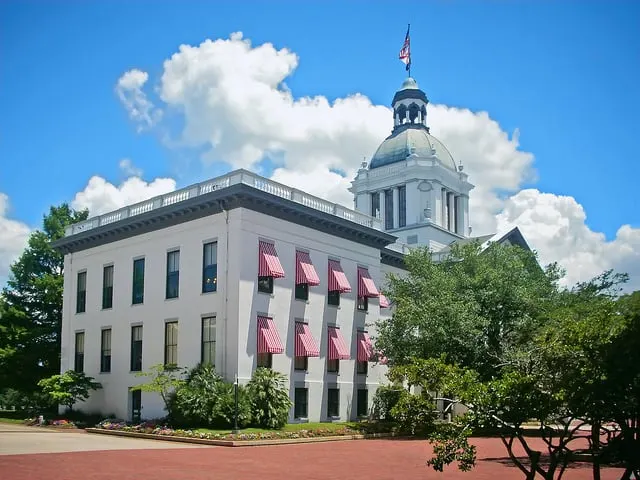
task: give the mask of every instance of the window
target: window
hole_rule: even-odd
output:
[[[216,317],[206,317],[202,319],[202,331],[201,336],[202,340],[201,351],[201,363],[215,366],[216,352]]]
[[[178,365],[178,321],[173,322],[167,322],[165,325],[165,344],[164,365]]]
[[[142,304],[144,300],[144,285],[145,263],[145,258],[134,260],[133,265],[132,300],[132,304]]]
[[[332,373],[339,373],[339,359],[328,359],[327,362],[327,372]]]
[[[76,332],[75,337],[75,347],[74,370],[77,372],[83,372],[84,368],[84,340],[85,336],[84,332]]]
[[[77,276],[77,292],[76,313],[84,313],[86,310],[86,284],[87,272],[85,271],[83,272],[79,272]]]
[[[340,304],[340,291],[336,290],[337,291],[329,291],[327,297],[328,305],[339,306]]]
[[[139,423],[141,420],[141,411],[142,407],[141,396],[141,390],[136,390],[131,392],[131,417],[133,423]]]
[[[257,356],[257,368],[272,368],[272,354],[270,353],[258,353]]]
[[[362,311],[368,311],[368,297],[364,296],[358,296],[357,303],[357,310]]]
[[[328,388],[327,417],[339,417],[339,389],[335,388]]]
[[[398,189],[398,202],[399,210],[398,227],[402,227],[406,226],[406,186],[399,186]]]
[[[385,229],[394,229],[393,204],[393,191],[390,189],[384,191],[385,207]]]
[[[108,309],[112,308],[113,304],[113,277],[114,269],[113,265],[104,267],[103,272],[103,281],[102,304],[102,309]]]
[[[295,388],[294,393],[294,418],[299,419],[308,417],[308,388]]]
[[[100,373],[107,373],[111,371],[111,329],[106,329],[101,331],[101,350]]]
[[[451,201],[453,194],[449,192],[447,192],[445,196],[446,202],[446,220],[445,218],[447,229],[450,230],[452,229],[451,219],[452,221],[453,210],[452,201]]]
[[[366,361],[358,361],[356,362],[357,374],[362,375],[367,375],[368,371],[368,362]]]
[[[380,192],[376,192],[371,194],[371,216],[374,217],[379,218],[380,210]]]
[[[368,389],[357,389],[357,417],[367,416],[368,412]]]
[[[309,284],[305,283],[295,284],[295,299],[302,300],[308,300],[309,296]]]
[[[307,371],[308,369],[308,357],[306,356],[295,356],[294,365],[294,369],[297,370]]]
[[[457,196],[454,196],[453,201],[453,219],[454,225],[453,225],[455,233],[460,233],[459,230],[459,223],[458,221],[459,217],[459,213],[460,201],[461,197]]]
[[[266,293],[271,294],[273,293],[273,277],[271,276],[259,276],[258,279],[258,291],[262,293]]]
[[[211,242],[203,245],[203,266],[202,293],[213,292],[217,290],[217,242]]]
[[[180,252],[179,250],[167,253],[167,265],[166,288],[166,299],[178,298],[179,294],[179,274]]]
[[[143,326],[133,326],[131,329],[131,352],[130,371],[142,371],[142,342]]]

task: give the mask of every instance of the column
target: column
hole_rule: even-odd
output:
[[[398,189],[399,188],[395,187],[392,189],[393,199],[393,226],[394,228],[398,228],[399,224],[399,194]]]
[[[454,231],[455,225],[455,212],[454,201],[455,199],[454,194],[449,192],[447,195],[448,207],[448,212],[449,216],[448,221],[448,228],[450,231]]]
[[[446,191],[443,187],[441,190],[441,201],[440,224],[443,228],[447,229],[447,193]]]
[[[384,190],[381,190],[377,192],[379,195],[379,215],[383,231],[384,230],[386,229],[385,224],[386,213],[385,210],[385,195]]]

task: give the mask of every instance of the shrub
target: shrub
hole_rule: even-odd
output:
[[[212,365],[202,364],[192,368],[185,380],[170,397],[169,404],[172,415],[172,422],[179,426],[190,427],[229,428],[234,424],[235,405],[234,386],[224,381]],[[239,387],[238,418],[238,427],[248,426],[251,420],[251,405],[247,393],[243,387]]]
[[[42,389],[43,393],[47,395],[55,402],[67,406],[70,411],[74,404],[79,401],[88,399],[92,390],[102,389],[102,385],[94,380],[94,378],[86,375],[82,372],[78,372],[71,370],[64,373],[40,380],[38,384]]]
[[[285,383],[286,377],[279,373],[267,368],[258,368],[254,373],[252,378],[247,387],[250,395],[254,423],[258,426],[264,428],[278,429],[283,427],[287,422],[289,413],[292,403],[289,397],[288,389]]]
[[[433,430],[437,415],[435,403],[428,396],[410,394],[408,391],[403,391],[398,402],[391,410],[391,414],[401,431],[412,435],[423,436]]]
[[[382,386],[378,388],[374,397],[371,412],[371,418],[375,420],[392,422],[394,419],[391,413],[393,407],[397,404],[405,390],[402,387],[390,385],[392,386]]]

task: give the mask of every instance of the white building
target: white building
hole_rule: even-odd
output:
[[[469,237],[468,194],[473,187],[442,143],[430,135],[426,123],[426,96],[409,77],[393,98],[394,130],[352,183],[357,212],[242,170],[69,226],[64,238],[54,243],[65,254],[61,370],[76,369],[96,378],[104,386],[79,408],[131,419],[141,413],[144,419],[163,416],[163,406],[158,395],[128,391],[130,387],[143,381],[134,374],[160,362],[189,368],[200,362],[211,362],[225,379],[246,383],[258,366],[268,366],[287,375],[293,403],[289,421],[326,421],[355,419],[367,413],[377,386],[385,382],[386,366],[376,362],[371,339],[375,340],[375,322],[389,313],[387,300],[379,293],[387,273],[401,273],[404,245],[427,245],[436,251]]]

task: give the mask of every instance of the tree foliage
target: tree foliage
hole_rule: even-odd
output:
[[[437,264],[428,249],[414,249],[404,258],[409,272],[406,277],[390,276],[389,297],[395,302],[396,308],[392,319],[379,321],[377,346],[388,359],[391,365],[407,363],[411,358],[438,358],[444,353],[449,362],[474,367],[483,379],[491,378],[519,345],[528,340],[555,294],[559,271],[555,265],[544,270],[539,267],[534,254],[519,247],[494,245],[482,252],[478,244],[471,243],[463,246],[452,246],[451,255]]]
[[[436,264],[427,250],[417,250],[407,256],[408,275],[404,278],[392,277],[388,294],[397,306],[393,318],[380,323],[377,347],[387,356],[391,365],[389,377],[392,381],[420,387],[447,400],[464,404],[469,410],[446,429],[435,429],[431,435],[435,455],[428,463],[438,471],[454,461],[464,470],[473,465],[475,453],[466,440],[471,431],[489,428],[497,431],[511,459],[528,479],[540,476],[546,479],[560,478],[572,459],[579,427],[589,425],[592,431],[588,452],[592,455],[594,478],[599,478],[600,461],[607,455],[625,462],[627,476],[638,469],[640,434],[640,294],[618,297],[627,275],[609,271],[569,289],[559,288],[560,269],[555,265],[543,269],[538,266],[535,255],[517,247],[494,245],[483,251],[475,244],[453,247],[450,257]],[[534,448],[529,436],[531,427],[536,430],[545,448]],[[523,462],[515,452],[523,449],[529,461]],[[617,428],[603,428],[612,421]]]
[[[88,399],[92,390],[102,389],[102,385],[94,381],[93,377],[86,376],[83,372],[77,372],[70,370],[62,374],[54,375],[45,379],[41,379],[38,383],[44,393],[50,397],[55,403],[67,406],[71,411],[73,406],[78,401]]]
[[[56,207],[51,207],[49,213],[44,216],[42,229],[34,231],[29,238],[27,247],[17,261],[10,266],[10,276],[0,302],[0,389],[12,388],[25,392],[37,391],[37,381],[60,372],[60,339],[62,312],[63,274],[63,255],[51,247],[51,242],[64,237],[65,226],[87,219],[88,211],[75,211],[66,204]]]
[[[258,368],[254,373],[250,381],[247,386],[252,405],[252,413],[253,419],[256,425],[263,428],[277,429],[281,428],[287,423],[289,411],[292,405],[289,394],[285,376],[275,371],[265,368]]]
[[[172,404],[171,399],[174,391],[184,385],[185,381],[182,376],[185,372],[184,368],[173,365],[156,364],[150,367],[149,371],[145,372],[137,372],[135,376],[151,378],[149,382],[130,387],[130,391],[137,391],[157,393],[161,398],[165,406],[169,419],[173,418]]]
[[[235,411],[235,396],[234,385],[224,381],[222,377],[215,371],[215,367],[207,364],[202,364],[193,368],[189,373],[184,383],[178,386],[170,401],[174,424],[188,427],[229,428],[234,425]],[[238,425],[241,429],[251,422],[251,403],[247,391],[243,386],[239,386],[238,397]]]

